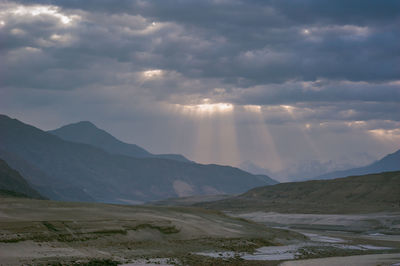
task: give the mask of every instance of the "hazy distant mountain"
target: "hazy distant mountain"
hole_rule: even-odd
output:
[[[191,162],[182,155],[176,154],[166,154],[154,155],[137,145],[123,142],[119,140],[104,130],[98,128],[92,123],[88,121],[83,121],[76,123],[70,124],[54,130],[48,131],[48,132],[68,141],[89,144],[102,149],[113,154],[127,155],[128,156],[143,158],[160,158],[169,159],[187,162]]]
[[[313,179],[330,179],[338,177],[342,177],[354,175],[360,175],[376,173],[391,171],[400,171],[400,150],[386,156],[379,160],[366,166],[341,171],[337,171],[319,176]]]
[[[273,172],[254,163],[250,161],[245,161],[241,163],[240,162],[239,168],[250,173],[258,175],[264,175],[273,176]]]
[[[0,114],[0,148],[7,156],[6,161],[10,160],[16,169],[25,171],[24,175],[30,183],[46,195],[56,194],[50,198],[61,198],[65,200],[77,200],[109,202],[130,202],[156,200],[170,197],[212,194],[234,194],[243,192],[254,187],[268,184],[264,179],[233,167],[214,165],[204,165],[157,158],[136,158],[128,156],[112,154],[91,145],[66,141],[54,135]],[[42,180],[40,177],[40,173],[44,173]]]
[[[240,164],[240,168],[253,174],[265,174],[272,177],[282,181],[295,181],[308,180],[331,172],[344,170],[358,167],[363,166],[367,164],[376,160],[370,155],[366,153],[359,153],[350,155],[336,159],[327,161],[309,160],[304,160],[287,165],[283,170],[274,172],[264,168],[249,161],[246,161]]]
[[[9,166],[4,160],[0,159],[0,195],[5,195],[25,196],[35,198],[43,198],[37,191],[33,189],[23,177],[16,171]]]
[[[197,204],[203,207],[225,210],[244,212],[262,211],[266,212],[295,213],[364,213],[387,211],[400,212],[400,171],[395,172],[387,172],[383,173],[349,177],[330,180],[315,180],[300,182],[283,183],[271,186],[255,188],[243,194],[229,198],[212,202],[208,202]]]

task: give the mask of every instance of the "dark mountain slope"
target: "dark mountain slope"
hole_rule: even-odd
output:
[[[86,121],[76,123],[67,125],[57,129],[49,131],[48,132],[57,136],[64,140],[69,141],[87,144],[100,148],[110,153],[142,158],[159,158],[168,159],[186,162],[191,162],[183,156],[178,154],[165,154],[155,155],[138,146],[139,145],[125,143],[119,140],[104,130],[98,128],[90,122]]]
[[[94,199],[87,194],[81,189],[77,187],[72,184],[67,184],[62,180],[58,180],[50,177],[45,173],[36,167],[32,165],[18,156],[14,154],[0,149],[0,158],[3,158],[13,169],[17,169],[25,178],[31,185],[35,190],[40,191],[40,194],[50,199],[65,201],[71,200],[71,198],[77,201],[94,201]]]
[[[18,195],[41,199],[42,197],[37,191],[33,189],[23,177],[16,171],[9,166],[4,160],[0,159],[0,194],[13,195]]]
[[[392,171],[400,171],[400,150],[388,155],[377,161],[369,165],[362,167],[345,170],[341,171],[337,171],[330,173],[325,174],[320,176],[312,179],[329,179],[346,176],[359,175],[363,175],[368,174],[385,172]]]
[[[243,192],[251,188],[268,184],[255,176],[233,167],[213,165],[205,165],[155,158],[136,158],[119,155],[114,155],[93,146],[79,143],[65,141],[56,136],[3,115],[0,115],[0,150],[12,154],[45,174],[48,179],[36,187],[44,189],[47,185],[62,196],[66,200],[79,200],[87,196],[101,202],[124,202],[156,200],[170,197],[224,193],[230,194]],[[33,177],[27,174],[26,178]]]
[[[315,180],[303,182],[282,183],[272,186],[256,188],[238,196],[223,200],[199,204],[204,207],[245,212],[256,211],[298,213],[356,213],[369,212],[392,211],[400,212],[400,171],[349,177],[330,180]]]

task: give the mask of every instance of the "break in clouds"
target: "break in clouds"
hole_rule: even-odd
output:
[[[114,1],[0,1],[0,111],[45,129],[80,120],[90,120],[122,139],[139,144],[155,152],[179,152],[197,161],[236,164],[249,159],[264,167],[279,170],[289,163],[305,159],[329,160],[348,155],[367,152],[375,158],[399,149],[400,139],[400,1],[332,1],[328,0],[282,1],[239,1],[235,0],[193,1],[120,1],[117,6]]]

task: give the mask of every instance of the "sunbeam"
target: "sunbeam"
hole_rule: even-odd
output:
[[[237,136],[237,132],[235,120],[235,115],[233,111],[223,116],[217,115],[218,124],[219,142],[218,140],[219,148],[219,161],[224,164],[229,164],[236,165],[240,164],[241,160],[240,154],[238,146]]]
[[[191,119],[196,129],[193,144],[194,142],[193,156],[195,160],[204,163],[216,163],[228,165],[235,165],[240,163],[240,155],[237,140],[236,127],[234,117],[234,106],[229,103],[213,103],[208,99],[203,99],[200,104],[177,104],[173,105],[174,111],[179,113],[184,116],[184,119]]]
[[[264,114],[265,111],[261,106],[255,105],[242,106],[245,114],[250,123],[244,128],[247,136],[246,136],[248,140],[251,139],[253,148],[252,152],[253,154],[252,159],[256,154],[258,159],[253,161],[263,167],[265,167],[274,171],[280,171],[284,166],[283,161],[277,151],[276,145],[265,120],[267,114]]]
[[[301,133],[308,146],[312,151],[317,159],[319,160],[323,159],[322,153],[319,150],[306,131],[311,129],[311,124],[307,123],[303,126],[305,127],[299,126],[297,127],[298,129]],[[299,120],[296,116],[296,108],[292,106],[286,105],[281,105],[281,106],[289,115],[293,121],[293,122],[297,123]]]

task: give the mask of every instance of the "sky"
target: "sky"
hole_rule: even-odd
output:
[[[400,149],[400,1],[338,0],[261,0],[213,0],[113,1],[109,0],[9,1],[0,0],[0,112],[46,130],[53,129],[69,123],[88,120],[124,141],[137,144],[154,153],[180,153],[200,163],[214,163],[238,166],[246,160],[273,171],[281,171],[293,164],[309,160],[328,161],[352,160],[356,164],[365,163],[365,158],[372,160]]]

